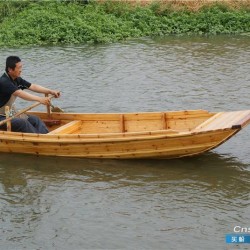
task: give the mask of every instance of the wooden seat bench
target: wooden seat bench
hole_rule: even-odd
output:
[[[69,134],[73,133],[78,130],[82,123],[82,121],[80,120],[75,120],[73,121],[72,121],[56,129],[51,131],[49,134]]]

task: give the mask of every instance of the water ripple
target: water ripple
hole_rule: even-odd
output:
[[[225,249],[224,237],[226,233],[231,233],[236,224],[249,227],[246,223],[250,220],[249,204],[250,147],[249,140],[250,128],[248,127],[216,151],[199,157],[169,161],[124,161],[65,159],[16,155],[1,154],[0,169],[0,214],[1,246],[5,249],[100,249],[184,249],[207,249]],[[80,112],[117,112],[190,109],[226,110],[249,109],[250,51],[250,41],[248,37],[218,36],[214,37],[170,37],[163,39],[141,39],[106,45],[89,45],[56,47],[36,47],[0,50],[0,62],[3,69],[5,58],[11,54],[17,54],[23,58],[24,66],[24,77],[31,81],[62,90],[62,98],[53,103],[69,111]],[[27,106],[27,102],[20,101],[20,106]]]

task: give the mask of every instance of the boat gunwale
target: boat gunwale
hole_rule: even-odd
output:
[[[58,116],[62,116],[66,115],[73,116],[103,116],[106,118],[105,116],[110,116],[129,115],[153,115],[151,114],[159,115],[163,113],[165,113],[168,115],[183,115],[206,114],[215,114],[219,112],[211,112],[207,110],[203,109],[193,109],[189,110],[184,110],[168,111],[164,110],[160,111],[152,111],[132,112],[119,112],[101,113],[103,112],[97,113],[99,112],[93,113],[92,112],[86,113],[88,112],[84,113],[64,112],[65,113],[58,112],[54,112],[49,115],[53,117],[53,115]],[[47,112],[41,111],[28,111],[27,114],[48,114]]]
[[[43,143],[55,143],[66,144],[70,143],[74,144],[87,143],[107,143],[137,141],[145,141],[170,138],[172,139],[191,136],[217,132],[225,132],[230,131],[239,132],[242,128],[224,128],[222,129],[217,129],[205,131],[191,132],[193,131],[175,133],[154,135],[154,134],[143,135],[131,136],[128,135],[124,136],[124,134],[135,133],[139,133],[137,132],[113,133],[111,133],[117,137],[110,137],[110,135],[100,134],[59,134],[61,135],[53,134],[40,134],[24,133],[14,132],[0,131],[0,141],[15,141],[20,142]]]

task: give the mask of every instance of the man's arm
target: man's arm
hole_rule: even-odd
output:
[[[28,101],[37,101],[41,103],[42,104],[46,105],[50,105],[50,99],[47,97],[41,97],[34,95],[31,94],[23,91],[19,89],[20,90],[16,90],[13,94],[14,95]]]
[[[60,97],[60,92],[58,91],[52,90],[41,86],[37,84],[31,84],[31,85],[28,89],[34,92],[38,93],[49,94],[53,95],[57,98]]]

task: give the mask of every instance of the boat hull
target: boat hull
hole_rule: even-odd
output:
[[[153,135],[145,137],[136,136],[132,138],[128,137],[106,138],[88,138],[75,135],[59,135],[42,135],[22,134],[22,136],[18,135],[0,136],[0,152],[13,153],[21,153],[37,155],[70,157],[93,158],[127,159],[152,158],[164,158],[168,159],[196,155],[211,150],[227,140],[233,135],[239,131],[239,129],[223,129],[225,130],[220,130],[204,132],[186,133],[175,135],[169,134]]]
[[[212,113],[204,110],[191,110],[187,111],[155,112],[115,114],[109,113],[104,114],[60,113],[52,113],[40,112],[34,113],[44,120],[49,119],[50,125],[48,134],[40,134],[20,133],[8,131],[0,131],[0,152],[11,153],[21,153],[37,155],[69,157],[94,158],[125,159],[156,158],[164,158],[169,159],[197,155],[215,148],[230,138],[250,123],[250,110]]]

